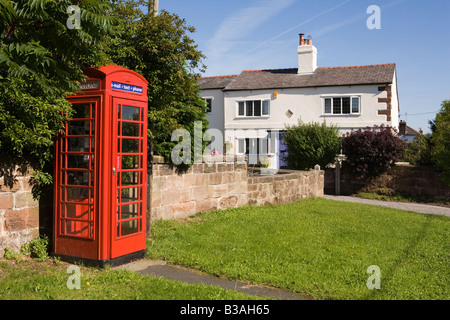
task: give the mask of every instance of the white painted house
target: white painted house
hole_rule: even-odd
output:
[[[338,67],[317,67],[317,50],[310,39],[306,40],[301,33],[298,51],[298,67],[290,69],[260,70],[244,71],[238,75],[199,78],[198,82],[202,90],[201,96],[208,102],[210,112],[207,117],[211,127],[222,131],[225,140],[233,143],[235,153],[251,155],[252,160],[254,154],[269,155],[271,168],[281,168],[284,164],[279,156],[284,150],[282,135],[287,125],[298,124],[299,120],[305,123],[318,122],[336,125],[342,133],[363,128],[383,125],[398,128],[399,101],[397,91],[396,64],[385,64],[362,66]]]

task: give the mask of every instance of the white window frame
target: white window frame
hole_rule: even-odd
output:
[[[255,137],[251,138],[247,137],[242,137],[236,138],[236,144],[237,148],[236,153],[238,155],[256,155],[263,156],[276,153],[276,141],[271,131],[269,131],[265,137]],[[256,140],[258,145],[256,150],[259,150],[260,154],[256,154],[252,153],[247,153],[247,141],[249,142],[251,140]],[[241,142],[243,147],[243,152],[240,151]]]
[[[239,118],[266,118],[270,117],[270,99],[252,100],[248,99],[250,100],[242,100],[236,101],[236,117]],[[261,115],[259,116],[255,116],[254,113],[254,102],[258,100],[261,104]],[[247,102],[252,102],[252,115],[247,115]],[[240,115],[239,112],[239,105],[240,103],[244,103],[244,115]],[[264,104],[265,103],[267,103],[267,114],[263,114]]]
[[[342,96],[328,96],[322,97],[323,99],[323,115],[326,116],[342,116],[357,115],[361,115],[361,96],[353,95],[344,95]],[[341,104],[341,113],[334,113],[334,99],[341,99],[343,98],[350,98],[350,113],[342,113],[342,101]],[[353,112],[353,101],[354,97],[358,99],[358,112]],[[327,113],[326,110],[326,103],[327,99],[331,99],[331,112]]]
[[[204,102],[207,103],[209,102],[206,100],[210,100],[211,102],[211,108],[209,109],[212,109],[208,112],[205,108],[206,114],[212,114],[213,112],[213,104],[214,98],[212,97],[204,97],[202,98],[206,101]]]

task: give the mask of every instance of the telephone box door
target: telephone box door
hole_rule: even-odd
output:
[[[112,160],[113,180],[111,193],[113,206],[111,224],[111,259],[134,251],[145,250],[146,240],[146,198],[147,178],[146,174],[147,152],[147,103],[133,100],[113,98],[113,113],[115,118],[113,130],[114,134],[112,150],[113,154]]]

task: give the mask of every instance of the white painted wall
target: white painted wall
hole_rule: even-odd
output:
[[[394,116],[391,122],[387,122],[386,115],[378,115],[378,110],[386,109],[386,104],[378,103],[378,98],[387,98],[387,93],[378,91],[378,85],[360,86],[328,87],[270,90],[238,91],[225,92],[224,99],[224,129],[274,129],[283,130],[288,125],[297,124],[299,119],[304,123],[315,122],[333,124],[339,127],[342,133],[361,128],[370,127],[381,124],[398,127],[398,115]],[[357,115],[324,115],[324,97],[359,96],[361,104],[361,113]],[[237,117],[237,102],[244,100],[263,100],[270,99],[270,116],[265,118]],[[393,102],[397,101],[396,88],[393,92]],[[393,103],[393,110],[398,110],[398,103]],[[293,114],[290,119],[286,114],[290,110]],[[274,91],[278,91],[278,98],[274,98]]]
[[[400,104],[398,95],[397,78],[396,73],[394,73],[394,76],[392,86],[392,126],[396,128],[395,129],[399,130],[399,123],[400,121],[399,116],[400,112],[400,108],[399,104]]]
[[[317,57],[318,53],[316,47],[312,45],[303,45],[298,47],[298,73],[301,74],[309,74],[314,73],[314,72],[317,68]]]
[[[204,98],[213,98],[212,113],[207,116],[211,128],[219,129],[224,134],[224,141],[232,141],[237,154],[237,139],[248,138],[267,138],[267,131],[280,130],[285,130],[287,125],[296,125],[300,119],[303,123],[315,122],[332,124],[338,127],[341,134],[362,128],[384,125],[398,128],[398,108],[399,104],[397,94],[396,80],[394,76],[392,92],[392,121],[388,122],[386,115],[378,115],[378,111],[388,108],[385,103],[378,103],[378,98],[387,98],[387,92],[378,90],[379,85],[370,85],[308,88],[238,91],[230,91],[224,92],[219,89],[205,90],[200,94]],[[360,96],[360,115],[325,115],[324,104],[324,97],[340,97],[343,96]],[[238,117],[238,102],[247,100],[270,100],[270,115],[266,117]],[[278,162],[277,154],[273,154],[270,168],[277,168]],[[278,151],[278,140],[274,136],[277,153]],[[290,110],[294,114],[289,118],[286,113]],[[274,97],[274,91],[278,91],[278,98]]]
[[[212,98],[212,112],[207,114],[206,118],[210,123],[209,128],[212,129],[212,128],[220,130],[224,135],[224,92],[220,89],[215,89],[211,90],[203,90],[201,93],[201,97],[206,98]]]

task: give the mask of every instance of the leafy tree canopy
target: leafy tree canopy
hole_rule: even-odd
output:
[[[188,130],[193,138],[194,130],[194,121],[202,121],[204,132],[209,125],[205,118],[205,102],[199,95],[200,89],[196,82],[199,74],[205,67],[202,62],[204,57],[188,34],[195,32],[195,28],[186,24],[186,21],[175,14],[163,11],[157,16],[143,12],[142,8],[152,6],[152,1],[132,1],[118,0],[113,5],[113,11],[120,19],[120,26],[121,34],[110,39],[107,52],[114,63],[131,69],[139,73],[149,81],[148,89],[149,105],[149,134],[154,153],[163,156],[170,161],[170,152],[177,143],[171,141],[172,132],[176,129],[183,128]]]
[[[53,139],[71,116],[71,105],[64,99],[68,94],[78,91],[80,83],[84,80],[82,69],[88,66],[99,66],[114,63],[137,71],[149,81],[149,134],[155,153],[170,159],[170,152],[177,142],[171,142],[171,133],[177,128],[186,128],[193,134],[195,121],[201,121],[205,132],[208,124],[205,118],[205,103],[199,95],[200,89],[195,81],[204,67],[202,63],[203,56],[188,34],[196,31],[178,16],[164,11],[158,16],[144,13],[142,8],[152,5],[152,1],[58,0],[0,0],[0,176],[9,176],[18,165],[34,169],[34,193],[37,198],[42,187],[51,183]],[[68,9],[75,4],[80,10],[80,28],[73,28],[73,10]]]
[[[34,168],[34,195],[38,197],[40,186],[50,184],[52,170],[45,170],[46,165],[51,164],[53,140],[71,114],[70,104],[64,99],[67,94],[77,91],[80,83],[83,79],[82,70],[85,66],[102,64],[107,56],[102,55],[105,36],[114,32],[114,19],[108,14],[109,2],[101,0],[83,0],[76,3],[80,9],[80,29],[68,28],[67,21],[71,14],[68,8],[74,2],[67,0],[0,0],[0,176],[9,177],[17,166]]]
[[[446,183],[450,184],[450,100],[445,100],[442,104],[440,112],[436,115],[436,119],[432,124],[433,131],[432,135],[433,149],[433,157],[437,166],[442,170],[442,178]]]

